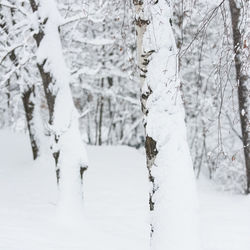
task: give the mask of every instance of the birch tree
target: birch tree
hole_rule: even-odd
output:
[[[78,116],[77,112],[74,106],[69,85],[69,74],[63,58],[62,49],[59,33],[59,26],[63,21],[57,9],[55,2],[50,0],[41,0],[37,2],[30,0],[31,7],[34,13],[34,18],[38,21],[34,25],[34,36],[37,46],[37,66],[41,76],[49,111],[49,123],[48,127],[50,131],[52,143],[51,146],[52,152],[55,162],[57,182],[59,186],[61,197],[60,196],[61,207],[67,211],[71,206],[75,208],[81,203],[82,189],[81,185],[83,182],[83,174],[87,168],[87,159],[84,145],[81,139],[81,135],[79,131]]]
[[[242,139],[244,151],[246,171],[247,182],[246,193],[250,193],[250,138],[249,107],[250,109],[249,100],[249,86],[250,82],[249,69],[250,71],[249,62],[249,45],[250,31],[248,26],[250,25],[249,17],[247,11],[249,11],[249,0],[240,1],[234,0],[229,0],[229,3],[231,15],[233,42],[235,56],[234,56],[236,75],[236,79],[238,87],[238,97],[239,111],[241,127]]]
[[[140,72],[141,96],[141,104],[144,117],[144,124],[146,136],[146,141],[145,145],[148,171],[150,184],[149,203],[151,214],[151,249],[155,250],[166,249],[176,250],[189,249],[193,250],[198,249],[195,218],[196,197],[192,163],[187,143],[184,117],[185,117],[180,90],[180,83],[178,75],[178,61],[175,42],[171,26],[171,12],[170,3],[165,0],[157,0],[153,1],[145,0],[134,0],[136,15],[135,19],[137,35],[137,45],[138,65]]]

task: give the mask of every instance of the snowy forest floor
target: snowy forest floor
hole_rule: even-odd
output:
[[[147,173],[144,164],[144,155],[132,148],[120,146],[114,147],[87,147],[89,157],[90,167],[85,178],[85,218],[70,224],[64,223],[64,219],[71,220],[71,214],[58,220],[56,203],[57,195],[57,190],[52,159],[47,152],[36,163],[32,162],[28,136],[11,132],[7,130],[0,130],[0,250],[76,250],[80,249],[91,250],[148,250],[148,190]],[[198,182],[198,191],[200,206],[200,232],[203,250],[250,250],[250,198],[242,195],[234,195],[217,191],[209,181],[202,177]]]

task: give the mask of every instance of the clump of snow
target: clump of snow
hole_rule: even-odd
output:
[[[47,20],[45,25],[44,32],[44,36],[39,47],[37,51],[37,62],[41,64],[46,60],[44,67],[47,72],[51,72],[53,76],[57,80],[56,86],[53,87],[55,95],[57,92],[59,86],[64,86],[68,84],[69,80],[69,73],[66,67],[62,52],[62,47],[59,34],[58,27],[62,20],[62,19],[55,3],[55,1],[42,0],[39,6],[39,16],[41,20]]]

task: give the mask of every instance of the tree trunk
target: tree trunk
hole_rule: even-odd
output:
[[[240,24],[242,27],[242,20],[244,19],[243,12],[244,8],[240,5],[244,4],[238,1],[234,0],[229,0],[229,3],[231,15],[233,37],[234,51],[235,55],[234,60],[235,60],[236,78],[238,89],[238,95],[239,111],[241,126],[243,147],[244,153],[246,172],[247,183],[246,192],[248,195],[250,192],[250,134],[249,111],[249,88],[250,84],[249,67],[247,64],[249,65],[248,57],[244,62],[244,49],[250,49],[247,45],[247,40],[244,40],[243,36],[243,32],[240,28]],[[248,3],[246,0],[242,2]],[[250,25],[249,23],[245,26]],[[246,33],[247,26],[245,31]],[[244,14],[247,15],[247,13]]]
[[[63,57],[58,27],[58,18],[59,14],[55,2],[50,0],[40,1],[38,6],[34,0],[30,0],[30,2],[33,12],[37,14],[40,21],[39,32],[34,36],[38,49],[37,65],[41,76],[49,111],[49,127],[51,134],[52,143],[51,147],[53,156],[55,161],[56,173],[57,182],[60,188],[60,199],[61,207],[66,213],[70,206],[74,209],[79,207],[76,203],[81,204],[82,194],[83,175],[87,167],[87,158],[84,145],[82,141],[79,129],[78,115],[72,99],[71,92],[69,85],[67,69]],[[46,51],[52,46],[52,50]]]
[[[34,85],[31,85],[27,83],[25,83],[24,89],[21,95],[22,100],[24,108],[27,125],[28,130],[30,139],[31,146],[33,158],[35,161],[39,155],[39,142],[37,137],[35,120],[34,118],[35,104],[36,106],[35,99],[35,89]],[[16,68],[17,67],[19,63],[16,54],[14,50],[10,53],[9,58]],[[16,23],[14,19],[14,10],[15,9],[11,8],[11,14],[12,20],[11,25],[15,25]],[[8,99],[8,108],[10,105],[10,90],[7,95]],[[8,28],[5,24],[4,27],[5,27],[4,31],[8,34],[9,33]],[[10,79],[8,83],[8,89],[10,85]],[[17,80],[19,77],[17,74],[16,76]],[[1,6],[0,9],[1,11]]]
[[[100,97],[100,107],[99,116],[98,131],[98,145],[102,145],[102,131],[103,117],[103,113],[104,99],[102,95]],[[101,89],[105,88],[104,87],[104,78],[102,78],[101,81]]]
[[[169,3],[165,0],[157,0],[153,1],[145,0],[134,0],[136,15],[135,19],[137,36],[137,48],[138,66],[140,71],[141,93],[141,105],[144,116],[144,124],[146,136],[145,148],[146,150],[147,166],[151,188],[149,196],[149,207],[151,215],[151,249],[156,250],[170,249],[173,250],[191,249],[193,250],[198,249],[198,244],[195,219],[196,221],[196,200],[194,176],[191,159],[187,143],[184,118],[185,116],[180,91],[180,84],[178,76],[178,62],[177,51],[170,21],[171,16]]]
[[[35,87],[33,86],[31,87],[27,87],[25,91],[23,91],[22,96],[22,100],[25,112],[26,119],[27,123],[27,128],[28,128],[31,145],[32,149],[33,157],[34,161],[39,155],[39,149],[37,139],[35,133],[36,129],[35,128],[35,122],[34,118],[35,110]]]

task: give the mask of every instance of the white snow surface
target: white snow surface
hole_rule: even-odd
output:
[[[91,167],[85,177],[84,192],[85,196],[83,212],[83,218],[73,221],[71,213],[58,221],[57,196],[57,190],[53,159],[51,159],[51,153],[44,150],[43,154],[38,161],[33,163],[28,134],[14,133],[8,130],[0,130],[0,250],[7,250],[76,250],[80,249],[91,250],[149,250],[149,231],[148,196],[148,182],[144,156],[139,151],[125,146],[101,147],[87,147]],[[250,250],[250,198],[242,195],[234,195],[217,191],[211,183],[202,176],[198,183],[198,194],[200,205],[200,237],[202,242],[203,250]]]

